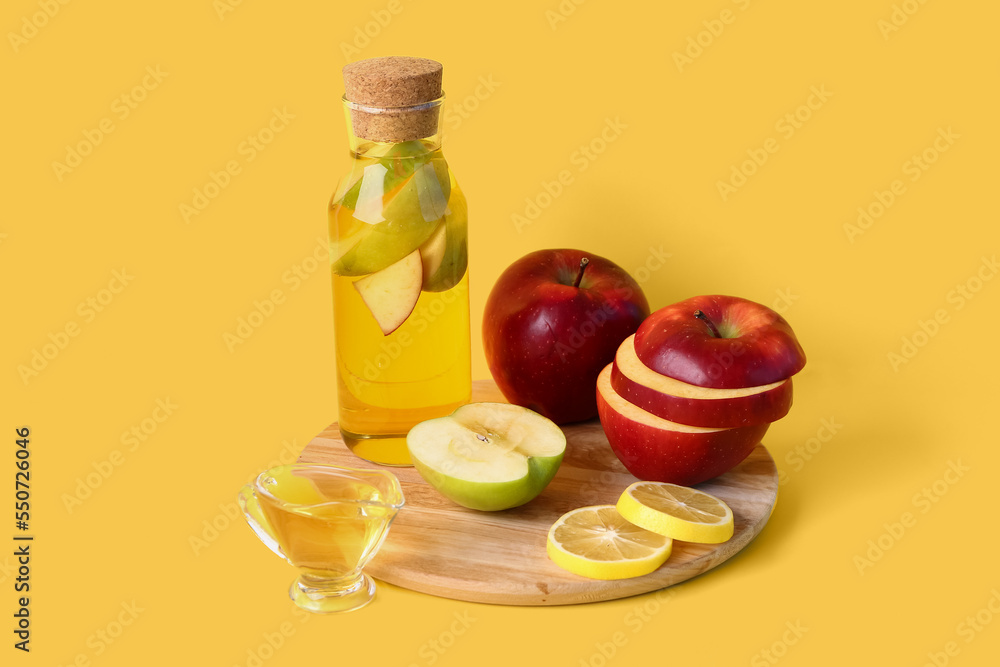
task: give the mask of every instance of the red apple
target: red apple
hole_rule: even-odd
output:
[[[787,321],[770,308],[742,298],[716,295],[693,297],[658,310],[646,319],[635,333],[635,353],[645,365],[658,373],[697,386],[729,389],[761,386],[787,379],[802,369],[806,361],[804,353]]]
[[[648,303],[640,287],[625,270],[603,257],[573,249],[548,249],[530,253],[515,262],[503,272],[493,287],[485,306],[483,325],[484,352],[493,378],[507,400],[535,411],[560,424],[593,418],[597,413],[595,383],[602,368],[611,362],[620,343],[634,332],[649,312]]]
[[[616,393],[635,405],[659,417],[682,424],[716,428],[728,428],[775,421],[787,415],[792,403],[792,378],[763,386],[738,389],[720,389],[696,386],[657,373],[643,364],[636,355],[633,335],[624,341],[619,348],[612,369],[611,384]]]
[[[629,472],[641,480],[666,482],[688,486],[694,485],[722,474],[738,464],[758,445],[770,425],[766,423],[727,429],[704,428],[679,424],[669,421],[645,411],[618,395],[611,386],[612,369],[610,365],[601,372],[597,382],[597,401],[600,420],[613,451]]]

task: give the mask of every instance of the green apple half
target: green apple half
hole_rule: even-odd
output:
[[[424,479],[446,497],[467,508],[488,511],[502,510],[522,505],[537,497],[553,478],[562,460],[566,444],[565,434],[552,421],[526,408],[510,404],[482,402],[464,405],[448,416],[422,422],[413,427],[407,435],[407,444],[414,466]]]

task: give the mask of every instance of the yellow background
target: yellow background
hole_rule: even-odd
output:
[[[7,546],[0,553],[0,610],[4,664],[235,665],[376,664],[380,665],[647,664],[923,665],[933,655],[954,665],[985,665],[998,653],[1000,597],[995,545],[998,282],[990,263],[1000,248],[996,198],[998,139],[996,5],[982,2],[718,0],[678,3],[409,0],[317,3],[11,0],[3,8],[4,213],[0,226],[2,309],[2,543],[11,545],[15,427],[32,429],[32,652],[13,650],[14,575]],[[478,328],[488,290],[503,268],[532,249],[569,246],[598,252],[638,275],[654,308],[700,293],[734,293],[778,308],[792,324],[810,359],[796,383],[796,406],[765,438],[783,474],[779,505],[760,538],[726,566],[663,594],[574,607],[533,609],[466,604],[382,585],[372,607],[344,617],[303,617],[284,594],[293,573],[228,512],[240,486],[272,460],[289,460],[336,415],[330,291],[324,267],[292,280],[327,234],[325,205],[347,163],[340,68],[350,60],[395,53],[443,61],[450,108],[445,151],[470,201],[474,378],[488,377]],[[244,343],[227,347],[224,337],[277,289],[283,300]],[[769,141],[776,150],[724,201],[717,185]],[[180,212],[232,160],[239,170],[197,216]],[[845,230],[897,180],[904,191],[858,236]],[[102,124],[114,127],[70,173],[53,168]],[[254,158],[242,144],[270,123],[277,109],[287,121]],[[624,126],[593,160],[580,161],[580,146],[595,145],[609,120]],[[514,228],[528,198],[547,205],[530,225]],[[555,199],[538,198],[565,168],[574,178]],[[78,504],[65,501],[96,470],[100,483]],[[37,350],[51,355],[37,375],[21,375]],[[915,172],[911,160],[925,152],[936,161]],[[147,430],[142,441],[121,440],[133,427]],[[783,117],[806,118],[790,136]]]

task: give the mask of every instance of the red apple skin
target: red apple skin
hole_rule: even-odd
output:
[[[636,332],[635,345],[636,353],[646,366],[666,376],[698,386],[717,388],[740,388],[766,385],[790,377],[802,369],[807,359],[787,321],[773,310],[749,300],[730,296],[710,295],[693,297],[656,311],[645,320]],[[693,315],[700,310],[715,324],[723,337],[716,337],[706,323]]]
[[[532,252],[513,263],[498,278],[485,305],[482,331],[485,355],[493,378],[507,400],[540,413],[558,424],[586,420],[597,416],[595,388],[597,378],[602,369],[611,362],[620,343],[634,332],[649,313],[648,303],[640,287],[626,271],[609,260],[594,254],[572,249],[548,249]],[[578,288],[574,287],[583,257],[590,259]]]
[[[773,389],[749,396],[721,399],[709,399],[687,398],[666,394],[640,384],[625,376],[619,369],[616,361],[612,369],[611,384],[616,392],[631,403],[661,418],[682,424],[712,428],[731,428],[773,422],[786,416],[792,404],[793,395],[791,378]]]
[[[657,428],[633,420],[616,411],[604,397],[599,382],[597,396],[599,417],[612,450],[628,471],[640,480],[665,482],[689,486],[711,479],[728,471],[745,459],[761,441],[770,424],[766,423],[703,433],[687,433]],[[609,378],[604,391],[612,391]]]

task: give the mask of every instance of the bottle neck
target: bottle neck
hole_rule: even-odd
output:
[[[380,159],[385,157],[412,158],[424,157],[441,150],[441,138],[439,133],[430,137],[402,142],[379,142],[366,140],[355,136],[350,136],[351,154],[356,159]]]
[[[343,98],[350,150],[356,158],[379,158],[388,155],[415,157],[441,150],[442,134],[440,125],[442,118],[441,109],[444,99],[443,95],[436,100],[408,107],[372,107],[355,103]]]

